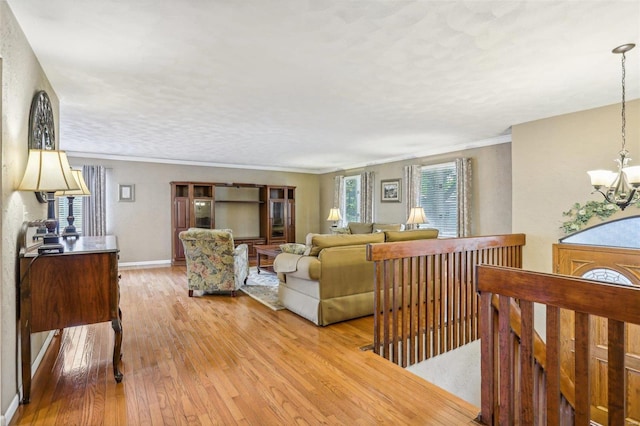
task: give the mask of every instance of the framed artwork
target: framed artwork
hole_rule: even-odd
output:
[[[119,190],[118,195],[118,201],[131,202],[135,201],[135,185],[131,184],[119,184],[118,186]]]
[[[381,202],[401,202],[401,178],[395,179],[381,180]]]

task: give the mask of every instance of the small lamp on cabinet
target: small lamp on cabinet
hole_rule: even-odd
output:
[[[68,214],[67,219],[68,225],[63,230],[61,236],[64,238],[71,237],[78,238],[79,234],[74,224],[75,219],[73,209],[74,198],[77,197],[87,196],[91,195],[82,174],[81,170],[70,170],[75,180],[79,187],[79,189],[73,189],[58,191],[55,192],[55,196],[60,197],[67,197],[68,203]]]
[[[72,174],[65,151],[30,149],[26,169],[18,190],[22,191],[47,192],[48,213],[45,223],[47,231],[43,238],[43,245],[39,247],[39,253],[48,252],[63,252],[63,247],[59,242],[59,237],[57,233],[58,222],[55,213],[55,202],[54,193],[57,191],[81,189]]]

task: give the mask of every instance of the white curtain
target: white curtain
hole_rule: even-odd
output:
[[[338,175],[334,177],[334,195],[333,208],[338,208],[342,215],[343,219],[337,222],[337,226],[340,227],[344,226],[343,223],[345,211],[344,189],[344,175]],[[328,212],[325,213],[328,214]]]
[[[374,222],[374,172],[370,171],[361,172],[360,179],[361,187],[360,194],[361,200],[360,204],[361,208],[360,217],[361,222]]]
[[[106,235],[106,169],[102,166],[92,166],[83,166],[83,176],[88,188],[92,194],[88,197],[83,197],[83,235],[90,236],[101,236]]]
[[[421,177],[421,165],[409,165],[404,167],[405,193],[406,194],[405,217],[408,218],[412,207],[419,207]]]
[[[458,205],[458,237],[466,237],[471,235],[471,196],[472,192],[471,188],[472,178],[471,158],[457,158],[455,162],[456,164],[457,179],[458,195],[457,199]]]

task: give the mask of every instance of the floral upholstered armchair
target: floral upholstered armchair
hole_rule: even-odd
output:
[[[234,297],[237,290],[246,282],[249,272],[248,249],[247,244],[240,244],[235,249],[231,230],[190,228],[186,231],[180,232],[179,236],[184,248],[186,261],[189,297],[193,297],[193,291],[197,290],[205,292],[230,292]]]

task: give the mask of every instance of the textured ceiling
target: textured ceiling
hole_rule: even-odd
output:
[[[61,100],[60,148],[79,155],[147,160],[212,163],[222,165],[304,171],[316,173],[509,141],[510,125],[620,102],[620,56],[612,54],[610,49],[630,41],[640,45],[640,1],[494,1],[314,0],[110,0],[8,0],[9,4]],[[627,54],[627,99],[640,98],[640,46]]]

